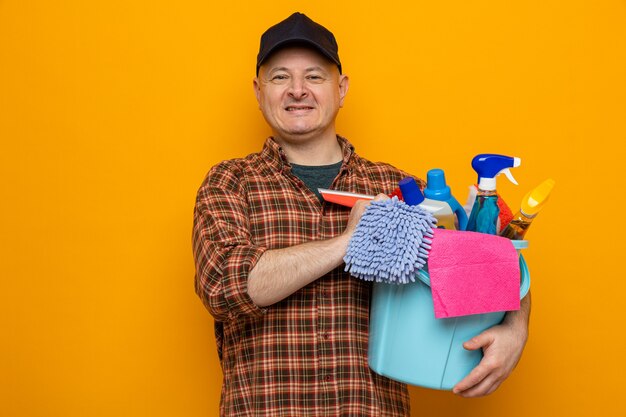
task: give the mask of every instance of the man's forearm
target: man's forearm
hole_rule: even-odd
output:
[[[515,327],[519,326],[525,329],[527,334],[529,324],[531,305],[531,297],[530,292],[520,301],[520,309],[516,311],[510,311],[506,314],[504,319],[503,324],[507,324]]]
[[[332,239],[321,241],[315,241],[281,249],[269,250],[264,253],[250,273],[248,279],[248,294],[256,304],[262,307],[273,304],[285,298],[342,264],[350,236],[343,234]]]

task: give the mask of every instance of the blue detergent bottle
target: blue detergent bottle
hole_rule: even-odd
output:
[[[452,195],[450,187],[446,183],[445,174],[443,170],[438,168],[427,171],[427,185],[424,191],[425,200],[423,204],[431,205],[434,207],[440,207],[441,218],[437,225],[446,229],[452,229],[465,230],[467,226],[468,218],[464,209]]]
[[[521,162],[520,158],[494,154],[479,154],[472,159],[472,168],[478,173],[478,191],[477,196],[470,214],[466,230],[496,235],[499,210],[497,203],[496,180],[497,175],[503,173],[513,184],[518,185],[511,173],[509,169],[520,166]]]

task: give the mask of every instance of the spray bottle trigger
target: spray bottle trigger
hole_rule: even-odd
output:
[[[500,172],[500,173],[504,173],[505,175],[513,184],[518,185],[518,183],[512,175],[509,169],[508,168],[501,171]]]

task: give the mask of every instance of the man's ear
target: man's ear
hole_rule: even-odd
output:
[[[343,103],[348,91],[349,87],[349,79],[347,75],[340,75],[339,84],[339,99],[340,97],[339,103],[340,107],[343,107]]]
[[[260,83],[258,77],[255,77],[253,80],[253,87],[254,91],[257,101],[259,104],[260,106]]]

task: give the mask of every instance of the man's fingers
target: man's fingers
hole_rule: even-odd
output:
[[[498,359],[497,355],[494,355],[493,352],[487,351],[480,362],[468,375],[453,388],[453,392],[457,394],[475,387],[481,385],[483,381],[490,380],[495,381],[501,379],[502,360]],[[467,350],[473,350],[478,349],[481,345],[485,346],[489,346],[490,341],[490,337],[482,337],[484,333],[463,344]],[[467,349],[471,347],[473,349]]]
[[[463,347],[467,350],[476,350],[481,348],[485,348],[492,344],[495,338],[488,332],[484,332],[463,343]]]
[[[354,207],[355,207],[358,209],[362,209],[366,207],[370,204],[371,200],[359,199],[354,203]]]
[[[488,395],[495,391],[498,388],[502,381],[497,379],[493,375],[489,375],[489,376],[485,378],[476,385],[462,391],[454,391],[454,393],[465,398],[472,398],[484,396]]]
[[[353,206],[351,210],[344,234],[351,235],[356,228],[361,217],[370,203],[370,200],[357,200]]]
[[[487,395],[495,390],[501,383],[505,377],[504,366],[504,360],[492,349],[488,349],[494,339],[488,334],[484,333],[464,343],[464,347],[469,350],[475,350],[483,346],[484,356],[478,365],[461,381],[453,388],[453,393],[466,397],[471,397]]]
[[[467,341],[463,345],[465,349],[473,351],[482,349],[484,355],[478,366],[471,371],[469,375],[457,384],[453,389],[454,393],[464,397],[476,397],[490,394],[497,389],[510,373],[519,359],[525,339],[516,336],[515,332],[507,325],[495,326]]]
[[[476,386],[482,382],[489,374],[489,369],[481,362],[478,366],[473,369],[463,380],[456,384],[453,388],[453,393],[458,394],[471,388]]]

